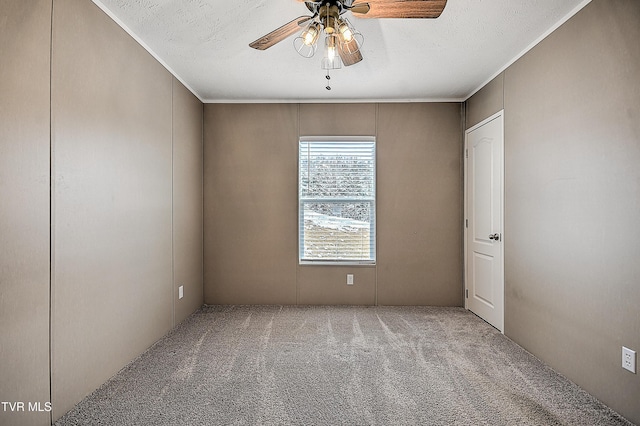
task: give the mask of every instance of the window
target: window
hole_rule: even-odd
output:
[[[366,264],[374,264],[376,259],[375,210],[375,171],[375,137],[327,137],[319,138],[303,137],[299,143],[299,263]]]

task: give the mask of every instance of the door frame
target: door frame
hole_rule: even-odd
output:
[[[500,212],[502,225],[501,234],[501,243],[500,247],[502,260],[503,292],[503,305],[501,322],[502,326],[501,333],[504,334],[505,324],[504,318],[505,316],[505,278],[504,274],[505,266],[504,248],[505,244],[505,234],[504,230],[505,226],[504,208],[505,204],[505,158],[504,154],[505,150],[504,129],[504,108],[490,116],[473,126],[465,130],[463,158],[464,164],[464,187],[463,191],[464,203],[463,238],[463,259],[464,263],[463,270],[463,290],[464,308],[469,311],[468,302],[468,296],[469,292],[467,276],[468,276],[468,246],[467,242],[468,238],[468,189],[468,181],[469,177],[468,170],[468,134],[499,117],[502,117],[502,150],[501,154],[502,162],[500,166],[501,186],[501,210]]]

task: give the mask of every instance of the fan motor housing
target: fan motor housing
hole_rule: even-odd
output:
[[[337,23],[341,12],[340,7],[333,3],[328,1],[321,6],[319,10],[319,17],[322,22],[324,29],[327,34],[331,34],[334,33],[337,27]]]

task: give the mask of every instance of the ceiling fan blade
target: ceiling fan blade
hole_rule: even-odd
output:
[[[362,14],[366,14],[370,11],[371,7],[369,3],[358,3],[348,8],[352,13]]]
[[[438,18],[446,6],[447,0],[368,0],[371,9],[365,14],[357,14],[356,16],[364,18]]]
[[[271,32],[249,44],[250,47],[259,50],[265,50],[300,30],[300,26],[311,19],[311,16],[301,16]]]
[[[338,52],[340,57],[342,61],[345,66],[349,66],[359,62],[363,59],[362,55],[360,51],[357,47],[357,43],[355,39],[353,39],[349,42],[345,42],[344,44],[339,44]],[[350,53],[349,50],[353,51],[355,53]]]

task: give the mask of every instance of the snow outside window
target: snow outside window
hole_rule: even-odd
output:
[[[374,264],[376,257],[375,212],[376,174],[375,151],[375,137],[302,137],[299,142],[299,263]]]

